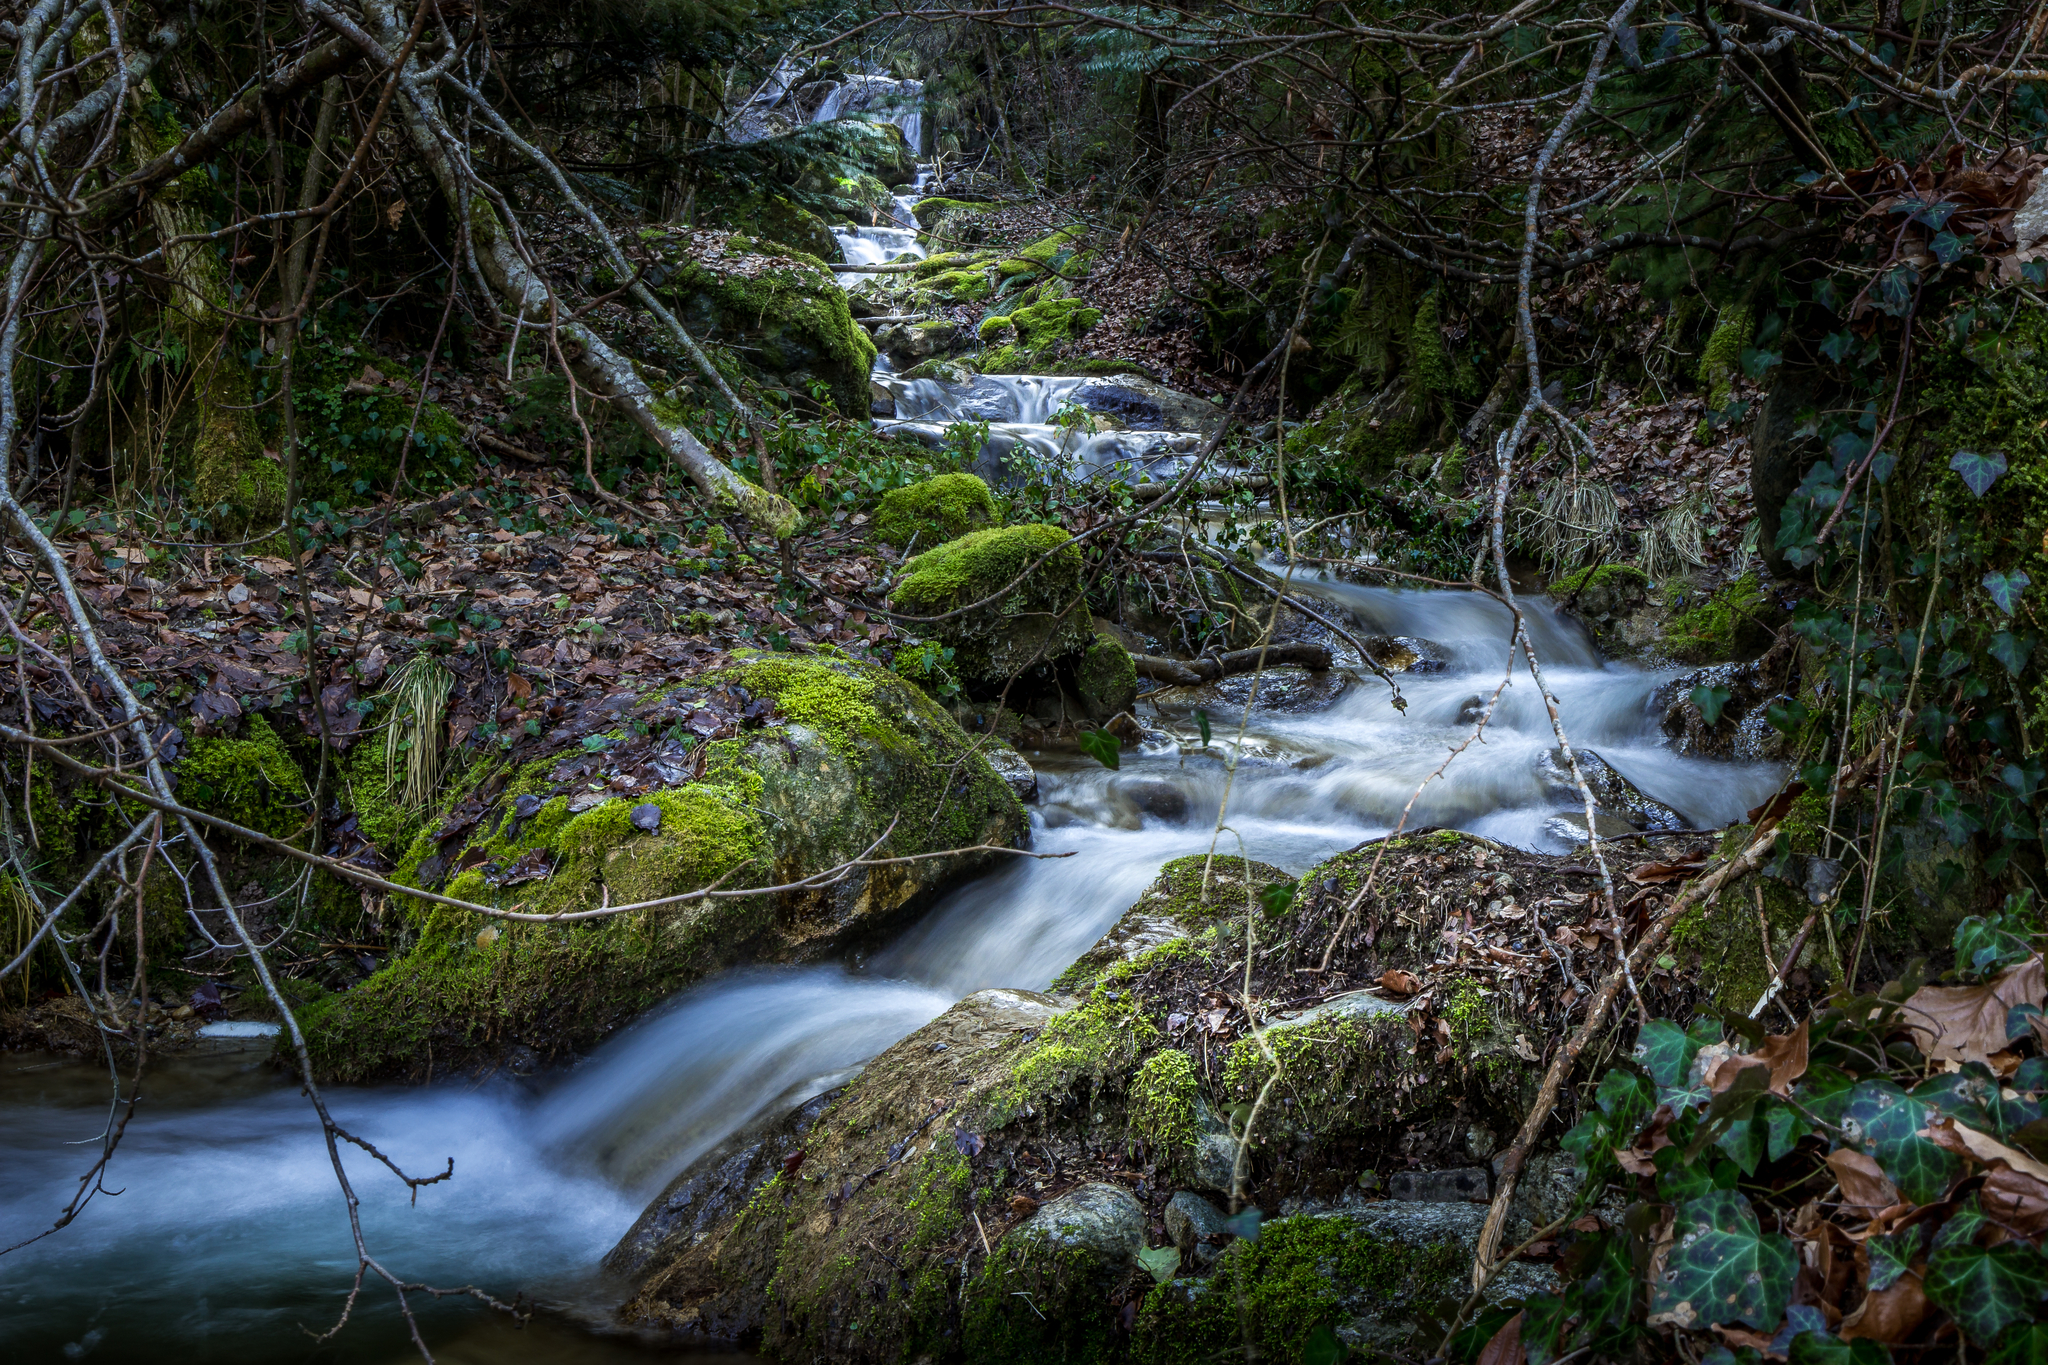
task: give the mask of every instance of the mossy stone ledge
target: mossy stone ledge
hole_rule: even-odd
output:
[[[877,540],[903,550],[916,542],[931,547],[988,527],[999,519],[988,485],[975,474],[950,473],[886,492],[872,521],[872,533]]]
[[[1028,828],[1023,806],[948,715],[915,687],[876,667],[840,658],[754,655],[670,689],[613,696],[558,732],[557,749],[515,765],[472,767],[422,820],[383,820],[378,828],[420,830],[397,858],[396,880],[479,904],[545,914],[656,900],[721,882],[728,888],[782,885],[855,857],[890,830],[886,852],[902,855],[1016,842]],[[303,1019],[322,1073],[345,1080],[419,1075],[493,1063],[520,1050],[544,1058],[582,1050],[682,986],[742,959],[803,960],[855,935],[884,928],[909,907],[998,855],[982,854],[867,869],[832,886],[681,904],[572,923],[515,923],[425,902],[392,905],[409,948],[357,987],[319,1002]],[[677,741],[649,740],[671,722],[680,696],[715,689],[772,703],[771,715],[686,752]],[[661,763],[680,778],[624,798],[607,794],[610,774]],[[355,774],[358,794],[381,781],[381,759]]]

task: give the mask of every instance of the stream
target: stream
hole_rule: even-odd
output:
[[[1346,608],[1374,633],[1421,638],[1436,646],[1436,670],[1401,677],[1408,712],[1395,712],[1383,682],[1361,676],[1316,711],[1236,710],[1209,701],[1212,740],[1201,743],[1191,711],[1162,710],[1153,722],[1173,739],[1129,752],[1116,773],[1069,753],[1026,753],[1040,772],[1033,847],[1074,857],[1013,861],[946,894],[887,948],[838,964],[738,970],[683,992],[562,1072],[533,1078],[329,1091],[337,1116],[412,1172],[436,1171],[452,1155],[455,1178],[408,1193],[361,1153],[347,1157],[373,1250],[402,1278],[523,1295],[549,1310],[520,1332],[465,1300],[415,1300],[424,1332],[443,1361],[529,1362],[639,1360],[652,1348],[604,1330],[620,1291],[592,1269],[653,1196],[682,1168],[745,1125],[843,1083],[868,1058],[983,986],[1041,989],[1116,921],[1168,859],[1210,848],[1232,756],[1238,764],[1221,847],[1296,871],[1391,828],[1418,785],[1470,729],[1463,716],[1501,681],[1508,631],[1506,610],[1478,595],[1373,588],[1310,577],[1295,586]],[[313,1342],[340,1314],[353,1265],[344,1209],[309,1109],[256,1046],[159,1062],[106,1183],[75,1225],[0,1259],[0,1345],[13,1360],[400,1361],[410,1352],[389,1291],[373,1281],[337,1343]],[[1575,623],[1528,599],[1530,629],[1571,736],[1697,828],[1735,820],[1776,789],[1778,769],[1679,756],[1664,745],[1649,699],[1670,673],[1602,660]],[[92,1064],[0,1053],[0,1245],[40,1232],[70,1194],[106,1119],[105,1074]],[[1423,790],[1408,824],[1455,826],[1526,848],[1563,851],[1557,818],[1574,806],[1539,770],[1554,741],[1527,673],[1508,685],[1488,735]],[[877,375],[915,420],[941,427],[992,401],[995,431],[1039,455],[1073,462],[1171,459],[1186,433],[1125,431],[1096,449],[1049,420],[1085,380],[1003,375],[963,388],[894,378],[883,361]],[[918,247],[906,227],[842,230],[842,244],[883,258]]]

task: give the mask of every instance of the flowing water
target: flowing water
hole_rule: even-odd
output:
[[[463,1301],[423,1302],[422,1325],[443,1359],[534,1362],[638,1359],[642,1345],[596,1332],[620,1292],[593,1269],[650,1198],[693,1159],[745,1126],[843,1082],[868,1058],[982,986],[1042,988],[1121,916],[1167,859],[1209,848],[1226,788],[1231,800],[1221,846],[1294,871],[1391,828],[1420,785],[1408,825],[1454,825],[1523,847],[1561,850],[1556,817],[1576,803],[1543,780],[1537,762],[1553,745],[1544,709],[1526,672],[1510,680],[1485,739],[1424,785],[1507,667],[1508,615],[1474,594],[1397,591],[1304,577],[1295,586],[1344,606],[1372,632],[1432,641],[1439,667],[1401,679],[1409,708],[1397,713],[1378,679],[1360,676],[1323,708],[1299,714],[1207,704],[1213,738],[1204,746],[1189,711],[1164,710],[1156,721],[1171,738],[1130,753],[1116,773],[1070,754],[1026,754],[1041,771],[1032,847],[1073,857],[1013,861],[949,893],[894,943],[863,960],[795,969],[743,969],[684,992],[563,1073],[537,1079],[330,1092],[341,1119],[416,1174],[455,1160],[454,1179],[419,1191],[417,1202],[365,1157],[349,1156],[371,1246],[402,1278],[523,1295],[554,1313],[520,1333]],[[397,1361],[408,1352],[388,1291],[371,1285],[339,1344],[313,1342],[339,1315],[353,1265],[344,1210],[306,1102],[276,1076],[259,1048],[162,1064],[99,1196],[72,1227],[0,1258],[0,1348],[13,1360]],[[1666,673],[1602,661],[1576,625],[1537,600],[1524,606],[1571,736],[1699,828],[1734,820],[1775,789],[1777,769],[1677,756],[1662,743],[1650,699]],[[0,1055],[0,1246],[42,1230],[70,1193],[107,1118],[102,1078],[87,1064]],[[1053,418],[1087,380],[995,375],[965,389],[897,378],[877,373],[920,422],[987,420],[1036,456],[1069,462],[1166,459],[1175,433],[1112,433],[1137,441],[1084,456]],[[842,243],[893,244],[865,228]]]

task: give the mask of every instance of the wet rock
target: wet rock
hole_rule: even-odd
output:
[[[1038,793],[1038,779],[1036,771],[1014,748],[991,737],[982,744],[982,753],[996,773],[1020,800],[1028,803],[1036,800]]]
[[[1111,789],[1115,795],[1131,802],[1142,813],[1166,821],[1184,820],[1188,811],[1188,800],[1184,789],[1166,777],[1124,775],[1111,780]]]
[[[1209,1200],[1194,1192],[1183,1190],[1175,1194],[1166,1207],[1163,1218],[1167,1233],[1181,1253],[1183,1268],[1195,1267],[1206,1268],[1222,1253],[1223,1243],[1228,1236],[1225,1215]]]
[[[1547,838],[1569,845],[1581,845],[1589,842],[1585,817],[1581,810],[1551,816],[1545,820],[1542,829]],[[1629,836],[1638,832],[1629,822],[1608,812],[1596,810],[1593,829],[1601,839],[1616,839]]]
[[[1269,668],[1257,677],[1256,710],[1307,714],[1330,706],[1356,683],[1350,674],[1337,669],[1313,671],[1293,664]],[[1175,686],[1148,694],[1154,705],[1177,711],[1206,710],[1214,722],[1223,715],[1239,712],[1253,700],[1254,674],[1240,674],[1195,687]]]
[[[949,319],[930,319],[921,322],[889,324],[877,328],[874,334],[875,343],[901,369],[911,368],[924,361],[953,354],[964,344],[965,338],[958,324]]]
[[[1785,738],[1767,724],[1769,705],[1785,700],[1796,670],[1796,641],[1787,627],[1762,657],[1751,662],[1722,664],[1689,672],[1662,685],[1652,696],[1650,705],[1662,713],[1661,728],[1679,752],[1746,761],[1782,761],[1786,755]],[[1711,726],[1692,694],[1704,688],[1725,695],[1719,715]]]
[[[1425,1171],[1399,1171],[1388,1178],[1387,1189],[1389,1198],[1400,1201],[1429,1203],[1490,1202],[1491,1184],[1487,1170],[1482,1167],[1467,1168]]]
[[[1620,818],[1633,831],[1673,831],[1687,828],[1685,819],[1672,808],[1650,799],[1592,749],[1575,749],[1580,772],[1601,813]],[[1538,756],[1535,772],[1551,799],[1574,806],[1582,805],[1582,797],[1560,750],[1553,749]],[[1583,830],[1583,811],[1579,811],[1579,827]]]
[[[1114,1273],[1122,1270],[1145,1245],[1146,1214],[1142,1205],[1123,1187],[1100,1182],[1087,1184],[1041,1206],[1030,1218],[1006,1235],[1004,1241],[1034,1242],[1057,1253],[1080,1252],[1099,1259],[1103,1270]]]
[[[1187,431],[1208,435],[1222,422],[1224,414],[1221,406],[1134,374],[1092,381],[1076,390],[1071,401],[1085,410],[1111,416],[1129,430]]]
[[[1197,1138],[1190,1162],[1191,1180],[1200,1188],[1227,1196],[1231,1192],[1239,1146],[1238,1140],[1223,1132],[1206,1132]]]
[[[719,1222],[738,1213],[761,1185],[780,1168],[787,1157],[801,1147],[808,1131],[838,1093],[834,1091],[814,1098],[793,1111],[749,1127],[692,1164],[663,1190],[605,1258],[604,1269],[619,1276],[636,1276],[655,1260],[672,1258],[705,1239]]]
[[[1435,642],[1416,637],[1370,635],[1360,639],[1372,661],[1388,672],[1415,674],[1433,674],[1445,671],[1450,661],[1449,651]]]
[[[871,382],[870,387],[870,416],[885,418],[894,418],[896,414],[895,400],[892,392],[885,387]]]
[[[652,803],[641,803],[633,808],[629,815],[629,819],[634,828],[646,833],[656,832],[662,825],[663,815],[661,807]]]

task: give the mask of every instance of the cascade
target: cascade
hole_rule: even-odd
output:
[[[1362,677],[1320,711],[1228,713],[1210,702],[1214,742],[1196,744],[1192,711],[1161,710],[1163,740],[1135,749],[1116,772],[1070,754],[1028,754],[1041,778],[1032,824],[1035,847],[1072,858],[1015,861],[949,892],[891,945],[845,963],[734,972],[681,993],[559,1075],[330,1092],[341,1119],[415,1173],[456,1158],[455,1179],[419,1190],[416,1204],[363,1155],[348,1154],[372,1247],[406,1279],[482,1286],[597,1322],[617,1294],[590,1272],[656,1189],[737,1131],[841,1084],[870,1057],[982,986],[1042,989],[1126,911],[1167,859],[1210,848],[1226,789],[1231,827],[1250,855],[1293,871],[1391,829],[1419,785],[1409,826],[1454,826],[1529,849],[1567,848],[1558,820],[1575,806],[1542,775],[1553,742],[1543,702],[1524,673],[1508,682],[1484,746],[1424,785],[1509,665],[1507,611],[1479,594],[1375,588],[1297,572],[1294,587],[1345,607],[1372,632],[1429,640],[1440,666],[1402,680],[1408,711],[1395,713],[1377,681]],[[302,1358],[305,1326],[331,1323],[354,1265],[341,1201],[305,1103],[264,1064],[260,1049],[165,1064],[126,1138],[109,1184],[127,1192],[96,1200],[70,1229],[0,1259],[0,1342],[18,1359],[166,1353],[253,1362]],[[1697,828],[1734,821],[1777,789],[1779,768],[1674,754],[1659,731],[1650,698],[1676,671],[1602,661],[1576,622],[1536,599],[1522,607],[1573,738]],[[1027,458],[1080,479],[1117,467],[1133,477],[1170,477],[1201,441],[1192,431],[1092,430],[1071,420],[1093,379],[989,374],[964,384],[899,377],[881,356],[874,380],[896,403],[882,429],[939,442],[955,422],[988,422],[984,461]],[[10,1160],[0,1164],[0,1225],[10,1242],[47,1224],[106,1114],[103,1078],[86,1065],[0,1056],[0,1128],[10,1133]],[[896,199],[896,224],[834,229],[850,262],[923,254],[910,213],[916,192]],[[375,1287],[356,1308],[348,1358],[396,1359],[405,1342],[387,1293]],[[914,83],[859,76],[826,95],[816,118],[875,112]],[[430,1341],[486,1330],[460,1302],[419,1306]],[[745,107],[758,113],[785,104],[797,72],[779,71]],[[500,1342],[491,1359],[540,1359]],[[916,103],[891,115],[912,133]],[[605,1359],[589,1342],[577,1359]]]

